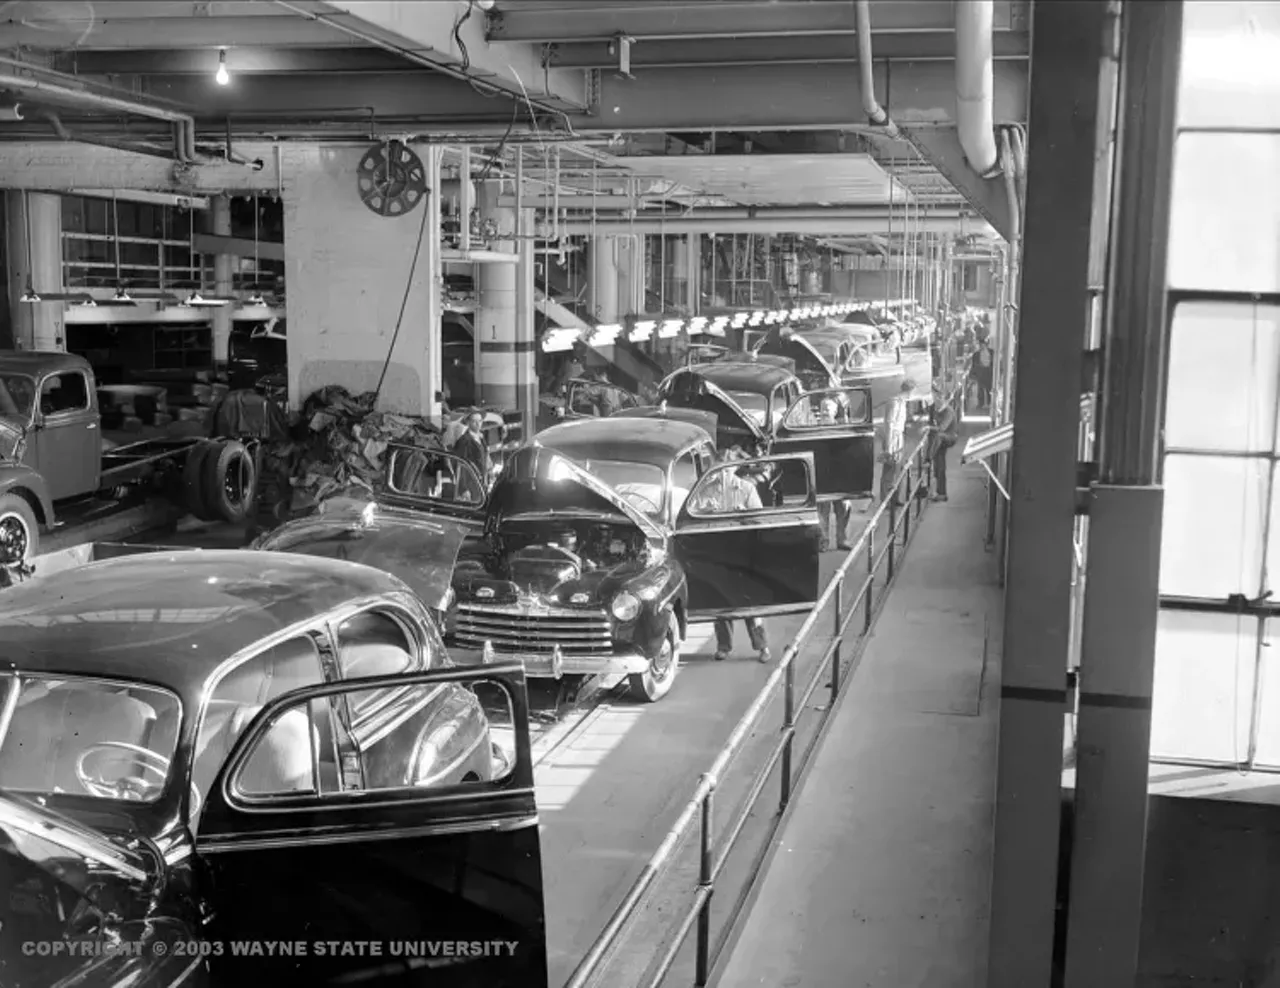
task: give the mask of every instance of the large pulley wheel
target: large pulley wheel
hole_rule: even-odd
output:
[[[426,169],[420,158],[399,140],[376,144],[366,152],[359,163],[358,186],[362,202],[372,211],[383,216],[403,216],[413,211],[428,194]]]

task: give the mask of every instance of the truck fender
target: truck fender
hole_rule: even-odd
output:
[[[45,480],[37,471],[24,464],[7,463],[0,467],[0,494],[11,492],[21,495],[30,503],[40,525],[46,529],[52,528],[55,520],[55,513]]]

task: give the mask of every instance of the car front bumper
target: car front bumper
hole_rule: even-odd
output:
[[[595,675],[643,673],[649,669],[649,661],[640,654],[565,654],[557,650],[547,653],[498,652],[488,649],[478,649],[470,647],[449,647],[450,656],[458,664],[464,666],[478,666],[498,661],[521,661],[528,677],[558,679],[568,675]]]

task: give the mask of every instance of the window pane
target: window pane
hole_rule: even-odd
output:
[[[365,611],[347,620],[337,629],[339,667],[344,678],[355,678],[398,674],[415,670],[420,667],[417,648],[396,619],[381,611]]]
[[[1270,767],[1280,767],[1280,655],[1275,647],[1264,647],[1259,650],[1261,671],[1261,694],[1259,700],[1257,752],[1256,757],[1258,764]],[[1263,645],[1271,646],[1270,633],[1274,626],[1274,621],[1259,622]]]
[[[1280,291],[1280,188],[1273,179],[1280,170],[1280,134],[1180,134],[1176,147],[1170,240],[1169,287],[1262,292]]]
[[[1151,753],[1153,757],[1188,758],[1231,762],[1245,760],[1252,705],[1256,647],[1256,618],[1162,610],[1158,618],[1153,694]]]
[[[1280,467],[1273,467],[1272,480],[1270,492],[1270,518],[1266,550],[1266,562],[1267,584],[1262,590],[1272,590],[1275,597],[1280,598]]]
[[[1161,594],[1222,599],[1233,593],[1256,594],[1260,589],[1264,516],[1269,498],[1270,460],[1168,455],[1165,460],[1165,497],[1160,584]]]
[[[1184,35],[1179,100],[1179,125],[1183,127],[1214,126],[1244,128],[1280,127],[1280,76],[1274,70],[1280,62],[1280,8],[1273,3],[1209,1],[1184,4]]]
[[[1185,303],[1178,306],[1172,324],[1165,440],[1169,448],[1242,452],[1271,452],[1275,446],[1277,388],[1280,375],[1280,307],[1248,304]]]

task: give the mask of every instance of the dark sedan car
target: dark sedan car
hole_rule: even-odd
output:
[[[683,411],[671,417],[590,419],[552,427],[515,454],[482,504],[456,495],[474,490],[474,477],[462,484],[444,479],[475,472],[447,453],[404,447],[392,450],[384,500],[416,506],[440,524],[462,520],[474,526],[453,570],[454,603],[446,637],[462,663],[478,662],[482,651],[519,658],[530,676],[555,678],[613,673],[628,675],[634,695],[650,703],[663,697],[673,685],[689,623],[724,616],[783,614],[807,609],[818,597],[818,523],[811,454],[794,454],[714,467],[713,417]],[[745,476],[759,493],[761,508],[720,511],[713,502],[730,474]]]
[[[308,986],[344,983],[519,988],[546,985],[539,846],[522,673],[518,665],[463,671],[450,664],[429,614],[401,580],[358,564],[268,552],[151,552],[87,565],[7,590],[0,621],[0,843],[0,982],[8,988],[42,988],[50,984],[140,988],[242,983]],[[439,969],[416,968],[386,952],[388,945],[440,940],[509,942],[513,948]],[[378,941],[383,956],[325,956],[321,942]],[[289,957],[235,956],[233,943],[301,944]],[[54,953],[26,950],[24,944],[78,944]],[[506,749],[495,742],[495,724],[503,719]]]
[[[869,497],[874,489],[875,442],[870,393],[866,387],[830,387],[806,392],[794,372],[764,360],[720,361],[694,365],[673,373],[661,383],[659,398],[670,406],[706,411],[717,417],[717,444],[721,449],[736,445],[744,449],[777,454],[807,452],[813,455],[816,472],[816,489],[820,501]],[[643,409],[620,414],[624,416],[643,416],[651,414]]]

